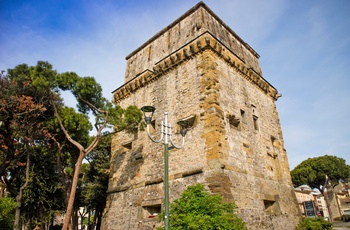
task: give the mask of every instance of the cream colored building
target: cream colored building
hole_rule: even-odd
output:
[[[350,215],[350,187],[349,183],[346,183],[342,182],[334,188],[335,192],[337,196],[337,202],[341,216],[344,215]]]
[[[325,219],[329,220],[329,213],[326,202],[323,196],[319,195],[317,197],[316,195],[318,209],[321,213]]]
[[[304,202],[309,201],[314,201],[314,199],[313,192],[311,188],[307,186],[300,186],[294,189],[294,190],[297,200],[299,207],[300,210],[303,216],[306,216],[305,212],[304,203]]]
[[[322,216],[326,219],[329,220],[329,214],[327,206],[324,198],[320,193],[313,190],[308,186],[307,185],[303,185],[296,188],[294,190],[298,202],[299,208],[304,217],[308,216],[306,215],[304,203],[309,201],[313,202],[315,207],[316,215],[321,216]]]

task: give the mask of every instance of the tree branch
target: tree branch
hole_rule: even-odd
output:
[[[54,110],[54,114],[57,119],[59,123],[60,127],[62,130],[64,134],[67,138],[69,142],[70,142],[77,147],[80,151],[85,152],[84,147],[79,143],[73,139],[71,137],[68,132],[63,125],[62,121],[57,111],[57,108],[54,102],[52,96],[50,99],[51,103],[53,106]]]
[[[96,111],[101,114],[104,114],[103,122],[101,126],[99,128],[96,126],[95,126],[97,130],[96,138],[90,144],[85,150],[85,156],[97,146],[101,137],[102,130],[104,129],[107,123],[108,117],[108,111],[100,109],[99,109],[89,102],[85,100],[80,96],[78,96],[80,100],[81,100],[89,106],[92,110]]]

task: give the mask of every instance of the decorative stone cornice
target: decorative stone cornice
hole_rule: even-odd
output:
[[[132,79],[114,91],[114,103],[118,103],[122,100],[126,98],[137,90],[155,81],[159,78],[175,68],[179,65],[201,53],[205,50],[210,49],[231,66],[236,69],[238,73],[271,97],[276,101],[280,95],[274,87],[252,68],[247,66],[245,62],[211,34],[211,33],[207,31],[191,41],[186,45],[180,48],[158,62],[154,66],[152,71],[148,69],[138,74]]]

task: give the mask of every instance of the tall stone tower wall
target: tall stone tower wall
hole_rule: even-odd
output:
[[[190,43],[204,33],[209,32],[221,42],[225,47],[233,52],[238,60],[246,65],[247,68],[253,68],[257,73],[261,75],[261,71],[258,61],[259,55],[206,6],[202,4],[203,7],[197,7],[198,5],[189,10],[188,12],[158,33],[137,49],[126,57],[127,61],[127,66],[125,76],[125,82],[132,80],[136,76],[146,70],[151,70],[170,55],[176,53],[186,45]],[[191,54],[192,50],[188,49],[186,53]],[[179,57],[172,57],[176,59]]]
[[[178,133],[179,129],[175,124],[180,120],[189,120],[191,127],[186,136],[186,143],[183,149],[172,149],[169,156],[170,202],[177,198],[188,185],[203,183],[212,193],[221,194],[227,202],[234,201],[238,206],[238,213],[251,229],[293,229],[300,215],[293,189],[289,172],[287,155],[284,146],[282,134],[275,102],[279,96],[276,89],[263,78],[258,61],[258,54],[219,19],[206,5],[201,2],[169,26],[156,35],[127,57],[127,68],[125,76],[125,84],[114,92],[114,102],[125,108],[130,105],[142,106],[149,105],[156,107],[152,131],[156,138],[160,131],[160,124],[164,112],[169,112],[169,121],[173,126],[173,133]],[[107,205],[103,219],[103,229],[154,229],[160,224],[153,218],[149,218],[155,212],[159,212],[164,200],[163,187],[164,164],[163,159],[164,145],[151,142],[143,130],[134,135],[121,132],[113,136],[111,168]],[[173,135],[175,143],[180,143],[180,139]]]

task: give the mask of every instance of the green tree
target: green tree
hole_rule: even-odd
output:
[[[1,121],[0,132],[0,176],[2,176],[7,188],[16,199],[17,204],[14,228],[20,229],[20,218],[23,194],[29,183],[30,177],[29,177],[31,161],[31,155],[36,148],[44,143],[46,138],[45,126],[47,121],[53,118],[53,110],[50,106],[50,99],[44,91],[39,90],[31,85],[31,75],[33,75],[34,68],[24,64],[16,66],[14,69],[9,69],[7,76],[1,76],[0,81],[1,90],[0,99],[0,117]],[[10,182],[15,178],[20,178],[20,175],[14,175],[13,172],[22,173],[22,184],[15,186]],[[40,71],[34,73],[43,75],[47,72],[45,68],[50,66],[41,65]]]
[[[54,120],[52,124],[50,125],[52,129],[58,129],[49,132],[53,134],[50,137],[56,145],[58,150],[57,155],[57,162],[58,172],[60,176],[60,180],[63,186],[65,193],[65,205],[68,206],[68,197],[70,192],[75,165],[79,156],[79,149],[69,141],[65,134],[61,131],[60,126],[57,120]],[[87,115],[79,113],[72,108],[64,106],[62,106],[59,111],[59,115],[63,124],[65,128],[72,138],[83,145],[87,145],[90,141],[89,137],[89,131],[92,130],[92,126]]]
[[[294,186],[298,186],[307,184],[312,188],[320,191],[323,196],[325,193],[327,186],[336,186],[339,182],[339,180],[347,180],[350,175],[350,166],[346,164],[346,162],[344,159],[333,156],[326,155],[321,157],[310,158],[302,162],[294,168],[291,172],[292,181]],[[324,196],[328,207],[330,207],[328,197]],[[331,209],[330,212],[331,219],[332,221]]]
[[[16,202],[13,198],[7,197],[1,197],[0,200],[0,229],[7,230],[9,230],[13,229],[14,215],[14,211],[17,205]]]
[[[33,141],[45,138],[44,127],[45,122],[50,118],[53,117],[53,110],[48,108],[50,101],[47,95],[30,86],[30,80],[28,76],[30,73],[30,67],[24,64],[16,66],[14,69],[9,69],[7,75],[0,78],[0,86],[1,90],[0,97],[0,170],[0,176],[6,176],[8,168],[16,165],[23,155],[26,155],[29,144],[33,145]]]
[[[82,202],[86,208],[89,214],[88,223],[90,225],[95,225],[96,229],[100,229],[102,219],[102,215],[105,207],[107,197],[107,193],[109,177],[110,168],[111,146],[111,135],[104,135],[101,140],[100,145],[95,148],[90,154],[87,158],[90,166],[86,178],[84,190],[82,192]]]
[[[135,105],[124,109],[114,106],[102,96],[102,88],[93,77],[81,77],[74,73],[70,72],[58,74],[48,62],[39,61],[35,66],[20,65],[8,70],[8,76],[6,80],[1,76],[0,112],[1,117],[0,134],[0,176],[8,175],[8,168],[12,167],[26,176],[22,178],[22,184],[19,191],[19,198],[30,182],[29,174],[33,173],[31,163],[31,154],[37,146],[45,146],[49,147],[56,146],[54,153],[58,153],[58,170],[61,174],[61,183],[69,182],[70,189],[66,189],[68,196],[66,203],[66,214],[63,229],[67,229],[73,212],[76,189],[78,184],[80,171],[83,160],[93,150],[98,146],[106,128],[114,128],[118,131],[135,132],[139,127],[142,117],[142,113]],[[69,91],[76,97],[78,112],[64,106],[59,94],[63,90]],[[86,116],[94,116],[96,133],[93,139],[89,139],[87,130],[91,126]],[[69,177],[67,162],[72,166],[72,178]],[[20,198],[17,203],[20,204]]]
[[[188,229],[197,230],[217,230],[221,229],[230,230],[241,230],[246,229],[245,223],[233,212],[236,207],[235,204],[223,202],[222,196],[210,194],[201,183],[196,185],[188,187],[182,194],[180,198],[175,200],[170,206],[170,217],[169,221],[171,229],[178,230]],[[159,217],[162,219],[163,214]]]
[[[64,191],[60,182],[57,170],[56,160],[57,158],[55,154],[52,154],[51,149],[44,146],[36,147],[36,151],[32,153],[31,160],[30,179],[28,185],[23,194],[22,210],[24,219],[26,220],[27,225],[33,228],[37,225],[42,225],[46,223],[50,223],[53,219],[55,213],[61,213],[65,210],[64,197]]]
[[[123,129],[128,132],[135,132],[142,119],[142,112],[135,106],[129,106],[125,111],[119,107],[116,108],[102,96],[102,87],[91,77],[79,77],[76,73],[68,73],[59,74],[56,79],[57,84],[55,89],[68,90],[74,95],[77,100],[78,111],[84,114],[91,114],[95,116],[95,124],[96,134],[92,141],[87,145],[85,146],[71,136],[61,119],[54,101],[52,101],[56,117],[61,129],[68,140],[72,144],[79,150],[79,155],[75,165],[71,188],[65,217],[62,230],[68,229],[68,227],[73,209],[74,201],[79,178],[80,169],[84,158],[94,149],[97,147],[103,135],[103,130],[108,127],[114,126],[118,130]],[[44,87],[48,87],[45,82],[39,81]],[[49,93],[53,94],[55,91],[51,88]]]

